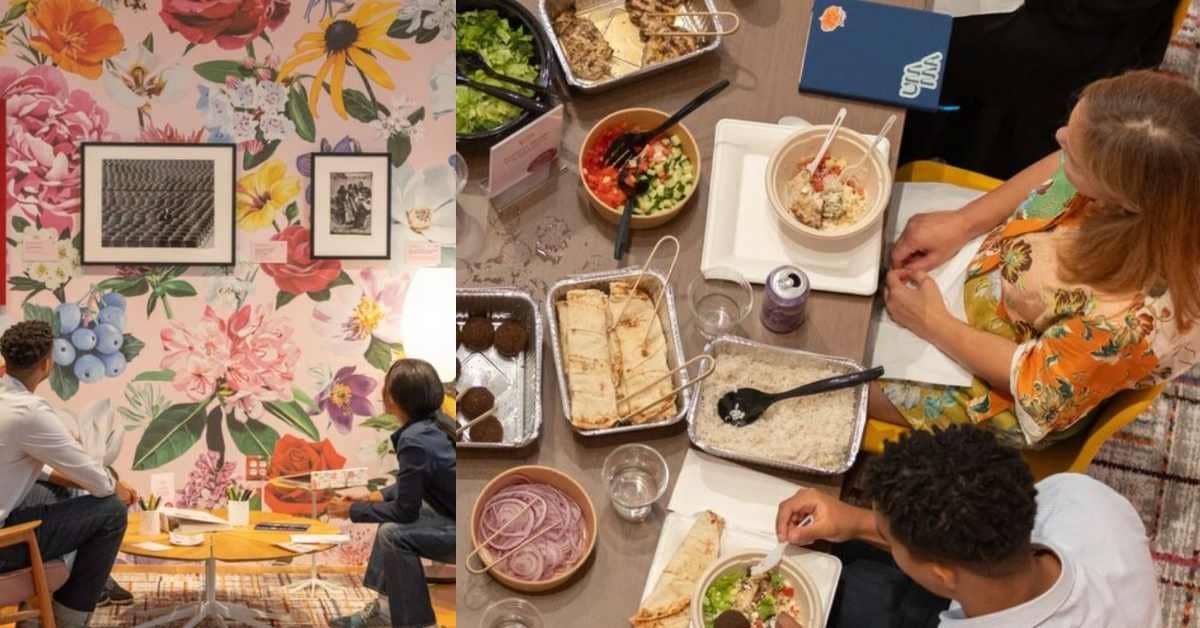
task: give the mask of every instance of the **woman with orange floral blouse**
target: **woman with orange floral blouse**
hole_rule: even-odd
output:
[[[871,388],[870,411],[874,417],[919,429],[968,422],[990,429],[1014,446],[1036,448],[1081,430],[1105,400],[1123,390],[1150,387],[1187,371],[1200,355],[1200,93],[1167,76],[1141,71],[1095,82],[1086,89],[1057,138],[1062,150],[1037,162],[995,190],[957,210],[918,215],[910,221],[892,252],[884,299],[892,317],[974,373],[970,387],[936,386],[889,379]],[[924,274],[954,256],[967,242],[987,233],[969,268],[965,292],[967,322],[956,320],[946,309],[936,283]]]

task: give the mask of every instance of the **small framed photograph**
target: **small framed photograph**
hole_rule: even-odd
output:
[[[152,264],[233,265],[235,260],[235,208],[236,148],[234,144],[149,144],[84,142],[82,146],[81,221],[82,240],[81,263],[86,264]]]
[[[384,153],[345,154],[341,153],[314,153],[312,171],[314,189],[311,220],[311,254],[313,258],[352,259],[389,259],[391,244],[390,211],[391,171],[388,154]]]

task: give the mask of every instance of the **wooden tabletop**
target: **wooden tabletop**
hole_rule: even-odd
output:
[[[845,126],[873,134],[892,112],[902,116],[890,135],[894,168],[904,116],[900,109],[798,93],[797,86],[811,1],[721,0],[718,8],[736,10],[743,20],[740,32],[725,39],[720,50],[688,65],[598,95],[570,94],[562,156],[568,167],[548,185],[510,209],[491,210],[482,251],[464,251],[461,234],[457,271],[459,286],[513,286],[530,292],[542,304],[547,286],[571,274],[608,270],[642,263],[658,238],[669,233],[678,237],[683,246],[673,280],[687,357],[701,353],[703,344],[681,292],[700,265],[715,124],[723,117],[774,123],[784,116],[798,116],[815,123],[829,123],[840,106],[848,108]],[[667,459],[671,475],[670,495],[689,443],[684,426],[602,438],[577,437],[563,415],[552,357],[547,344],[543,366],[543,433],[539,444],[509,455],[460,448],[457,472],[458,562],[462,566],[471,546],[467,516],[481,488],[497,473],[516,464],[544,464],[567,472],[584,486],[598,509],[599,535],[594,558],[576,579],[558,591],[537,595],[519,594],[504,588],[487,576],[464,576],[457,584],[457,610],[464,626],[475,627],[488,603],[511,596],[528,598],[544,615],[548,626],[594,625],[624,627],[637,608],[661,528],[667,497],[662,500],[648,522],[634,525],[620,520],[612,509],[599,476],[604,458],[616,445],[639,441],[653,446]],[[580,199],[575,161],[586,132],[605,115],[621,108],[641,105],[672,112],[720,78],[730,79],[732,86],[685,121],[700,146],[704,170],[693,204],[662,228],[634,233],[632,250],[622,265],[611,259],[615,228],[601,221]],[[807,324],[792,334],[777,335],[764,330],[758,320],[762,289],[757,286],[755,310],[737,334],[768,343],[862,360],[867,358],[872,298],[815,292],[809,300]],[[472,178],[460,201],[466,208],[486,202],[476,196],[479,179],[486,176],[486,154],[465,152]],[[841,480],[770,472],[800,483],[838,492]],[[925,7],[925,0],[894,0],[892,4]]]
[[[136,547],[136,544],[149,541],[169,545],[168,534],[142,535],[138,533],[142,512],[130,513],[126,535],[121,548],[122,552],[139,556],[180,561],[204,561],[211,557],[223,562],[245,562],[281,559],[332,549],[333,545],[316,546],[312,552],[295,552],[279,547],[273,543],[290,541],[291,532],[253,530],[255,525],[266,522],[277,523],[294,523],[308,525],[309,529],[303,534],[339,534],[339,530],[333,526],[317,520],[276,513],[252,511],[250,515],[250,525],[204,534],[205,539],[202,544],[192,547],[171,546],[168,550],[154,551]],[[227,514],[221,509],[212,511],[215,516],[224,518]]]

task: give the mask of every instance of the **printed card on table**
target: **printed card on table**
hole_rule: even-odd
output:
[[[564,109],[559,105],[539,118],[491,148],[488,183],[488,196],[493,198],[514,187],[536,174],[540,174],[556,160],[563,137]]]

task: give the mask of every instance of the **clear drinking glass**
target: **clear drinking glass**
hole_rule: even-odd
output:
[[[544,628],[545,624],[541,615],[533,605],[525,600],[517,598],[506,598],[492,604],[486,608],[481,619],[480,628]]]
[[[602,476],[611,502],[618,515],[627,520],[637,522],[644,521],[650,514],[654,503],[664,495],[669,479],[669,473],[665,459],[652,447],[638,443],[619,446],[607,456],[602,466]]]
[[[737,270],[726,267],[714,267],[704,271],[693,278],[688,287],[688,301],[701,334],[708,338],[719,336],[727,333],[739,325],[751,313],[753,306],[753,290],[749,283]]]

